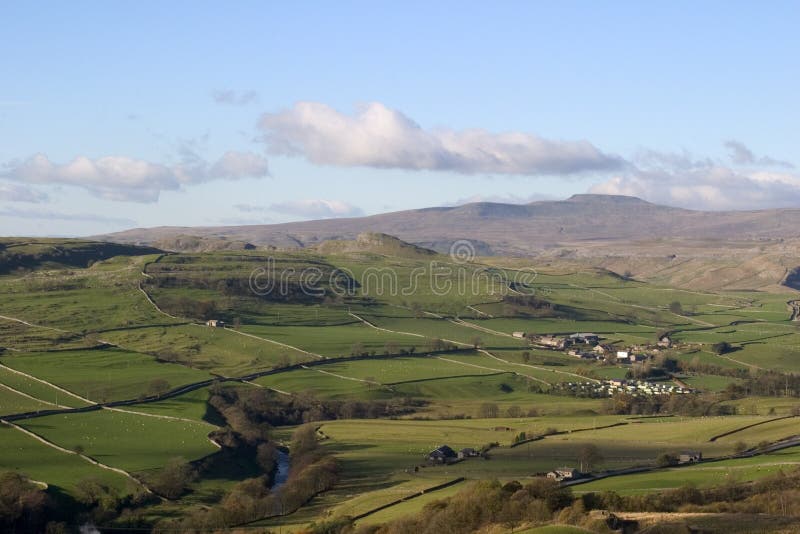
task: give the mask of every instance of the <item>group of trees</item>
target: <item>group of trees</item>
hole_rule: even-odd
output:
[[[284,485],[273,489],[270,477],[263,475],[246,479],[240,482],[224,495],[218,504],[198,511],[190,516],[175,520],[165,520],[158,523],[153,530],[154,533],[169,532],[207,532],[241,525],[257,520],[291,513],[321,492],[332,488],[338,480],[338,465],[335,459],[326,453],[319,447],[315,427],[311,425],[303,425],[295,431],[291,444],[291,466],[289,476]]]
[[[18,473],[12,472],[0,473],[0,531],[12,533],[34,532],[43,531],[52,504],[45,491]]]
[[[308,393],[286,397],[265,389],[245,389],[226,386],[214,386],[209,403],[224,415],[229,424],[244,436],[267,436],[271,426],[297,425],[308,422],[341,419],[372,419],[382,417],[396,417],[413,413],[420,407],[426,405],[424,401],[407,397],[397,397],[386,400],[373,400],[367,401],[326,399],[321,400]]]
[[[732,383],[728,385],[724,393],[728,397],[733,399],[751,396],[796,397],[800,397],[800,375],[792,373],[782,373],[775,371],[762,371],[748,377],[739,383]]]
[[[622,392],[617,392],[605,401],[604,408],[605,413],[621,415],[642,415],[675,414],[690,416],[719,415],[730,415],[735,413],[735,407],[719,404],[720,398],[716,395],[696,395],[678,394],[641,396]]]
[[[505,295],[503,298],[503,314],[507,316],[546,317],[554,317],[560,315],[561,308],[556,304],[532,295]]]

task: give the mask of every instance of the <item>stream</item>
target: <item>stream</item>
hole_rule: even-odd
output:
[[[273,484],[271,488],[273,490],[280,488],[288,479],[290,467],[290,458],[289,453],[279,448],[277,451],[277,464]]]

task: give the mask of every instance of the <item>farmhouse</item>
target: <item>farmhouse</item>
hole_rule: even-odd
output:
[[[595,344],[599,342],[599,336],[595,334],[591,333],[576,333],[569,336],[571,341],[575,343],[591,344]]]
[[[479,456],[479,452],[477,451],[473,448],[462,448],[458,453],[458,458],[461,459]]]
[[[211,327],[217,328],[221,328],[225,326],[225,322],[221,320],[215,319],[211,319],[207,321],[206,322],[206,326]]]
[[[568,480],[572,480],[579,477],[579,473],[576,469],[572,468],[564,467],[559,467],[547,473],[547,478],[553,479],[559,481]]]
[[[617,351],[616,353],[616,357],[617,361],[621,361],[625,362],[629,361],[630,355],[631,354],[627,351]]]
[[[683,464],[686,463],[693,463],[697,462],[702,461],[702,452],[698,451],[682,451],[679,456],[679,463]]]
[[[512,336],[515,338],[524,338],[526,337],[526,333],[521,331],[516,331],[512,333]]]
[[[557,349],[564,349],[570,344],[570,340],[561,337],[551,336],[542,336],[538,339],[538,343],[545,346]]]
[[[666,348],[670,348],[672,344],[672,342],[669,336],[662,336],[657,343],[659,347]]]
[[[432,462],[441,463],[448,463],[458,458],[457,454],[452,448],[447,445],[443,445],[438,448],[432,451],[428,455],[428,461]]]

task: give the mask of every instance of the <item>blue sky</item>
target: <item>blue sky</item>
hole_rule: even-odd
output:
[[[796,126],[800,121],[798,7],[796,2],[504,2],[500,3],[432,2],[34,2],[0,4],[0,235],[90,235],[137,226],[250,224],[365,214],[478,200],[527,201],[586,192],[634,194],[656,202],[701,209],[800,207],[800,175]]]

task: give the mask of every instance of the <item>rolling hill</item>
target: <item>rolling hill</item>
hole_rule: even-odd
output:
[[[285,249],[315,247],[324,242],[354,240],[363,232],[387,233],[414,245],[446,253],[455,241],[468,239],[479,256],[513,256],[563,264],[600,266],[618,273],[694,289],[770,289],[785,281],[800,262],[800,209],[783,209],[752,211],[697,211],[658,205],[633,197],[605,195],[575,195],[563,201],[540,201],[522,205],[482,202],[453,207],[437,207],[388,213],[364,217],[320,220],[268,225],[205,227],[161,227],[129,230],[97,237],[103,240],[129,244],[154,245],[167,249],[177,236],[197,236],[202,241],[251,243],[255,246]],[[358,248],[357,242],[344,248]]]

